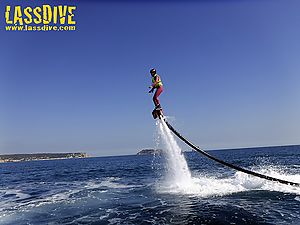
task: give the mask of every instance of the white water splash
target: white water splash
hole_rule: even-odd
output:
[[[167,167],[166,182],[171,188],[175,188],[180,190],[184,190],[189,187],[193,185],[192,177],[190,172],[186,161],[183,154],[174,137],[164,121],[162,120],[158,120],[157,123],[159,129],[159,133],[161,136],[164,146],[165,154],[167,163]]]
[[[164,193],[169,193],[193,195],[204,197],[230,195],[228,194],[253,190],[262,190],[277,191],[285,193],[291,193],[300,195],[300,188],[294,186],[286,185],[275,182],[267,181],[238,171],[231,177],[225,178],[207,177],[204,175],[200,174],[193,177],[192,176],[184,156],[173,135],[163,120],[158,120],[157,124],[165,152],[165,155],[167,163],[167,171],[166,178],[163,183],[159,183],[157,187],[159,192]],[[272,167],[253,169],[256,172],[264,174],[284,180],[289,180],[293,182],[300,183],[300,175],[290,175]]]

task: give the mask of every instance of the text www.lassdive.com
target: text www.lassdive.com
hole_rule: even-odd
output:
[[[8,31],[76,31],[76,25],[75,14],[76,6],[64,5],[53,5],[43,4],[43,5],[32,7],[34,6],[11,5],[7,5],[5,9],[5,30]]]
[[[9,26],[8,25],[4,28],[6,28],[6,31],[74,31],[76,30],[76,26],[58,26],[48,25],[38,26],[34,26],[22,25],[24,26],[19,25]]]

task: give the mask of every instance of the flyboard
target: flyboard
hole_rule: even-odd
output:
[[[215,161],[223,165],[238,171],[251,175],[264,179],[271,181],[273,181],[288,185],[296,186],[300,187],[300,183],[297,183],[280,179],[262,174],[234,165],[217,158],[211,155],[202,149],[198,146],[195,145],[180,134],[166,119],[163,114],[163,112],[162,108],[157,109],[156,107],[152,112],[152,115],[154,119],[159,119],[164,121],[168,127],[175,135],[189,146],[199,153],[209,158],[210,159]]]
[[[163,112],[162,108],[156,108],[152,111],[152,115],[154,119],[158,119],[156,118],[162,119],[163,117]]]

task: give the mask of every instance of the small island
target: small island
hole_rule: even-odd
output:
[[[32,154],[14,154],[0,155],[0,163],[7,162],[17,162],[24,161],[43,160],[51,160],[60,159],[79,158],[84,158],[88,157],[86,153],[36,153]]]
[[[140,150],[137,154],[138,155],[161,155],[163,154],[163,150],[161,149],[142,149],[144,150]]]

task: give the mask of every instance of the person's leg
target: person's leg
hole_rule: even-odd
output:
[[[159,99],[158,98],[162,92],[163,90],[163,86],[162,86],[158,88],[157,88],[155,93],[153,97],[153,101],[156,107],[159,105],[160,105]]]

